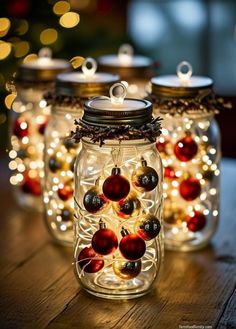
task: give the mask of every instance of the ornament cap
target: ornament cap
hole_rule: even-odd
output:
[[[142,156],[141,158],[141,163],[142,167],[147,167],[147,162]]]
[[[130,234],[129,230],[125,228],[122,226],[121,234],[123,238],[124,237],[129,234]]]
[[[106,226],[105,222],[101,219],[99,221],[99,229],[105,229],[106,227]]]
[[[117,167],[112,168],[111,174],[114,175],[120,175],[121,173],[121,169],[120,168],[116,166]]]

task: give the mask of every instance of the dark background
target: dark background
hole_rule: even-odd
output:
[[[61,14],[56,14],[55,5],[59,0],[0,0],[0,17],[7,17],[10,21],[10,30],[4,31],[0,23],[0,95],[1,99],[0,110],[0,143],[2,156],[6,151],[7,145],[7,124],[9,101],[5,85],[17,68],[18,64],[29,54],[37,53],[41,47],[48,46],[52,49],[54,57],[60,57],[68,60],[75,56],[89,56],[96,57],[103,54],[116,53],[120,45],[125,42],[132,43],[136,53],[150,56],[160,64],[158,74],[174,74],[178,63],[183,60],[188,60],[193,66],[194,74],[207,75],[213,78],[215,82],[215,90],[217,94],[225,96],[233,102],[233,109],[224,111],[217,117],[222,133],[222,147],[224,156],[236,157],[236,135],[235,131],[236,111],[236,0],[110,0],[78,0],[64,1],[69,3],[68,10],[80,14],[80,22],[72,28],[61,27],[60,20]],[[43,39],[41,33],[47,29],[53,29],[52,34]],[[4,47],[6,42],[11,49],[7,52]]]

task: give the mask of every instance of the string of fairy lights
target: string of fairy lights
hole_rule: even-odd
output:
[[[218,177],[220,174],[218,140],[211,137],[211,118],[200,120],[193,120],[186,118],[182,120],[171,117],[167,115],[165,119],[164,127],[162,131],[162,135],[157,143],[157,147],[162,157],[165,181],[163,185],[163,195],[165,199],[164,208],[164,219],[167,244],[178,246],[183,243],[192,240],[195,245],[197,240],[199,244],[205,239],[206,235],[211,235],[214,231],[212,227],[216,226],[218,214],[218,201],[219,181]],[[183,159],[183,152],[187,144],[188,150],[188,155]]]

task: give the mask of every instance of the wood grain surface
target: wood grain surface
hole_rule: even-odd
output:
[[[236,160],[224,159],[222,168],[220,224],[211,244],[203,250],[191,253],[166,252],[164,266],[160,277],[151,293],[141,298],[128,301],[116,301],[99,299],[81,290],[74,276],[72,268],[72,250],[53,245],[43,225],[42,215],[22,211],[14,202],[6,171],[6,161],[2,161],[0,167],[0,201],[1,205],[0,228],[0,329],[24,329],[30,328],[65,329],[69,328],[90,329],[96,328],[105,329],[113,328],[138,329],[148,328],[159,329],[186,328],[225,328],[229,329],[236,328]]]

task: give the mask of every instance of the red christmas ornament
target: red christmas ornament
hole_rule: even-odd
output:
[[[132,178],[131,176],[133,186],[139,191],[142,192],[146,192],[151,191],[156,188],[157,184],[158,184],[159,178],[157,172],[151,167],[147,166],[147,162],[142,157],[141,162],[142,166],[138,168],[132,173]]]
[[[169,142],[165,140],[163,141],[159,141],[156,143],[156,147],[159,152],[162,153],[167,154],[166,146],[168,143]]]
[[[40,196],[41,194],[41,186],[40,181],[38,177],[36,178],[32,178],[26,173],[24,176],[23,182],[21,186],[23,192],[27,194],[31,194],[35,196]]]
[[[19,138],[21,139],[29,135],[28,123],[22,118],[17,118],[14,123],[13,126],[13,134]]]
[[[45,117],[45,121],[39,124],[38,127],[38,132],[43,135],[46,127],[48,123],[48,118]]]
[[[129,233],[129,231],[123,228],[122,229],[121,233],[123,237],[120,242],[119,247],[121,253],[123,257],[129,260],[137,260],[141,258],[145,253],[146,249],[146,245],[144,241],[139,235],[135,234]]]
[[[70,185],[72,184],[67,183],[62,186],[64,187],[59,188],[57,192],[58,195],[61,200],[66,201],[72,197],[73,197],[73,195],[74,191],[72,186]]]
[[[9,11],[10,16],[17,17],[23,17],[27,16],[28,13],[30,9],[30,4],[29,0],[10,0],[12,1],[8,1],[6,6],[8,13]]]
[[[201,190],[201,186],[199,180],[193,177],[191,177],[189,178],[184,180],[180,183],[179,188],[179,192],[180,194],[185,200],[190,201],[194,200],[195,199],[200,196]]]
[[[198,211],[194,210],[194,215],[192,216],[188,215],[186,220],[187,222],[187,226],[190,231],[195,232],[202,230],[205,227],[206,223],[206,218],[203,213]]]
[[[172,179],[176,178],[175,172],[173,168],[174,167],[168,166],[164,168],[164,178],[167,178]]]
[[[93,259],[96,258],[100,258],[103,256],[98,255],[93,249],[91,246],[89,247],[85,247],[80,253],[78,257],[79,266],[85,271],[83,272],[91,273],[95,273],[99,271],[103,268],[104,264],[104,261],[101,259]]]
[[[177,158],[181,161],[185,162],[189,161],[194,158],[198,151],[198,147],[197,144],[191,136],[187,135],[176,143],[174,147],[174,152]]]
[[[109,204],[109,200],[104,196],[104,194],[99,191],[99,188],[96,184],[95,186],[89,189],[85,194],[83,199],[83,203],[86,210],[90,213],[99,213],[103,211]]]
[[[147,241],[155,238],[159,233],[161,229],[161,226],[160,221],[153,215],[149,214],[141,217],[141,219],[136,222],[135,225],[135,230],[138,235],[143,239]]]
[[[110,176],[104,181],[103,186],[103,192],[106,198],[113,201],[119,201],[124,198],[129,194],[130,189],[130,185],[128,181],[125,177],[120,174],[121,172],[120,168],[116,167],[112,169],[111,176]]]
[[[102,255],[107,255],[112,253],[117,249],[118,245],[118,240],[116,235],[111,229],[107,229],[105,223],[100,220],[99,225],[99,230],[93,235],[92,242],[92,247],[94,251]]]

